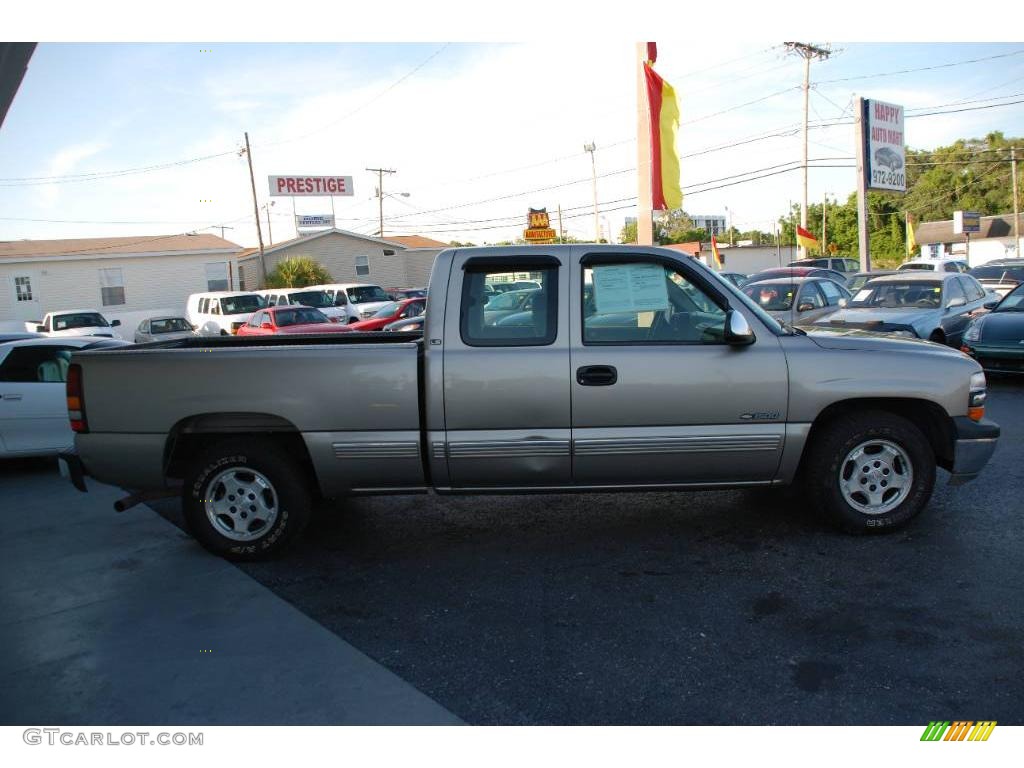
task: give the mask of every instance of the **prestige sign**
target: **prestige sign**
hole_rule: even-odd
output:
[[[906,192],[906,184],[904,118],[904,107],[875,100],[864,100],[866,133],[865,140],[866,163],[865,170],[868,189]]]
[[[351,176],[268,176],[270,196],[353,196],[353,185]]]

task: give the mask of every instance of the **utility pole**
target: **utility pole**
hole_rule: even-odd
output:
[[[637,169],[638,191],[637,228],[637,245],[653,245],[653,223],[651,175],[652,167],[650,140],[650,120],[644,64],[648,59],[648,43],[641,42],[636,44],[637,90]]]
[[[233,230],[233,227],[224,225],[214,225],[209,228],[215,228],[220,230],[220,236],[223,240],[225,230]]]
[[[271,217],[270,208],[277,202],[272,200],[263,206],[266,213],[267,218],[268,234],[268,240],[270,245],[273,245],[271,222]]]
[[[865,112],[867,101],[861,97],[857,97],[855,101],[856,129],[855,133],[857,146],[856,159],[858,227],[858,242],[860,270],[866,272],[871,270],[869,227],[867,195],[867,184],[866,167],[867,163],[866,152],[867,138],[865,134],[866,130],[866,117]]]
[[[245,153],[247,158],[253,195],[254,210],[258,239],[260,258],[260,282],[261,286],[265,285],[266,277],[266,269],[264,247],[261,230],[258,204],[253,169],[250,144],[247,131],[245,133]]]
[[[1014,221],[1015,256],[1021,257],[1019,226],[1018,178],[1017,177],[1017,169],[1015,151],[1015,147],[1011,147],[1012,190],[1013,191]]]
[[[564,231],[562,221],[562,211],[560,203],[558,205],[559,238],[559,242],[560,244],[564,243]]]
[[[373,168],[366,168],[367,171],[374,172],[378,174],[377,196],[379,201],[379,227],[378,236],[383,238],[383,199],[384,195],[383,190],[383,174],[393,174],[397,171],[393,169]]]
[[[584,151],[590,153],[592,162],[592,181],[595,231],[595,243],[599,243],[601,238],[600,235],[600,228],[598,208],[595,153],[596,149],[596,144],[592,142],[584,145]]]
[[[808,199],[808,127],[810,63],[812,58],[826,59],[832,54],[830,49],[818,47],[806,43],[788,42],[784,44],[791,50],[804,58],[804,72],[803,93],[804,99],[803,122],[803,193],[801,209],[801,226],[806,229],[807,225]],[[806,249],[801,246],[799,256],[803,259],[806,255]]]

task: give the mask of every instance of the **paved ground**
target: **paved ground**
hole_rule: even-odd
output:
[[[839,535],[806,513],[775,504],[762,493],[639,494],[460,498],[402,497],[356,500],[318,523],[297,550],[281,561],[244,566],[247,573],[470,723],[919,724],[936,719],[992,719],[1024,724],[1024,578],[1021,567],[1024,538],[1024,383],[992,384],[989,414],[1004,426],[1001,445],[981,480],[960,488],[938,487],[930,507],[910,528],[890,536],[864,538]]]
[[[81,495],[57,475],[55,462],[1,462],[0,467],[0,584],[0,724],[296,724],[457,723],[450,713],[224,561],[204,554],[188,537],[148,510],[116,516],[110,505],[122,493],[93,483],[89,495]]]

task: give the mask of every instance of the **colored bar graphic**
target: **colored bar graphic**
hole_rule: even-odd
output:
[[[926,728],[920,740],[923,741],[940,741],[946,730],[950,725],[949,721],[931,721]]]

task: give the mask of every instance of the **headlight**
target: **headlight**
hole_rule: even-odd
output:
[[[360,312],[360,317],[364,319],[366,319],[372,317],[374,313],[373,311],[365,311],[361,313]]]
[[[967,342],[976,342],[980,340],[981,335],[982,323],[983,321],[979,319],[971,322],[965,331],[962,339]]]
[[[987,384],[984,372],[978,372],[971,375],[970,384],[968,414],[969,418],[975,421],[980,421],[984,416],[984,406],[987,394]]]

